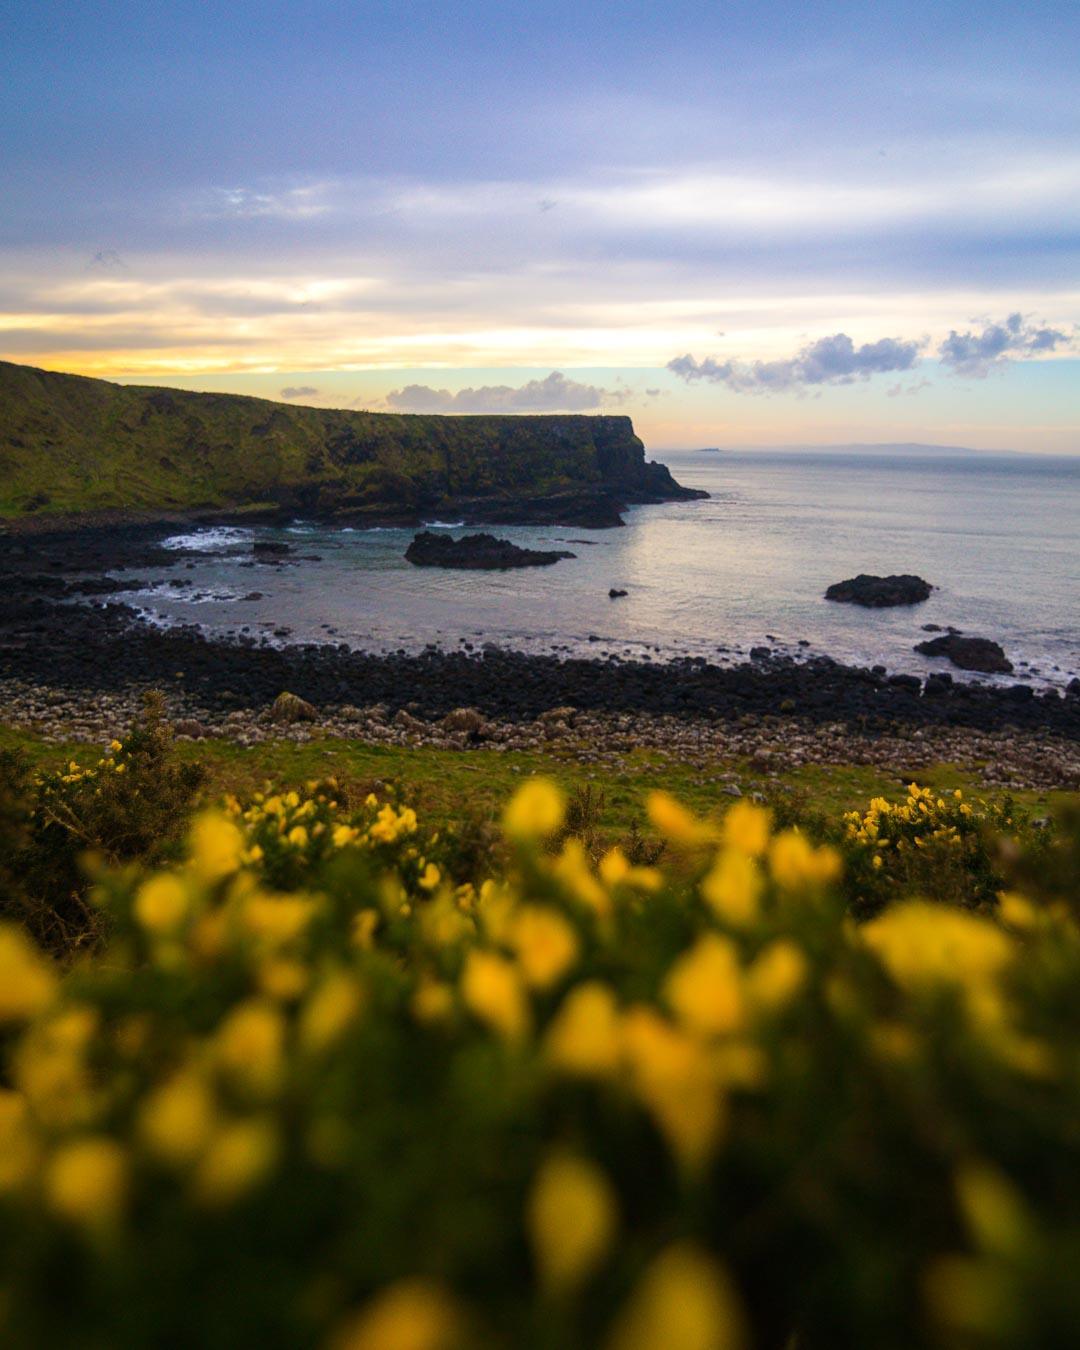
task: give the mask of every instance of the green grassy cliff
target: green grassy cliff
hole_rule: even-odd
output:
[[[0,515],[9,519],[116,511],[184,512],[200,509],[238,509],[271,502],[285,509],[346,518],[414,514],[473,503],[478,517],[496,519],[518,501],[583,495],[616,501],[655,500],[685,495],[661,465],[648,464],[629,418],[618,416],[442,416],[371,413],[294,406],[248,397],[130,386],[0,362]]]

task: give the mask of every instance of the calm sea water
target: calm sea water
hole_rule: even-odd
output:
[[[525,546],[572,549],[578,557],[547,568],[494,573],[416,569],[402,558],[413,530],[334,530],[299,522],[285,529],[203,530],[176,540],[205,550],[187,599],[168,588],[153,588],[131,598],[155,621],[197,623],[209,631],[268,635],[287,626],[289,641],[331,641],[376,651],[490,642],[523,650],[642,656],[661,661],[688,654],[733,662],[757,644],[917,673],[944,666],[913,653],[924,623],[952,624],[967,633],[995,638],[1035,684],[1063,684],[1080,670],[1080,459],[990,455],[897,455],[891,452],[697,452],[669,452],[661,456],[681,482],[710,491],[710,500],[633,509],[625,529],[590,531],[575,528],[501,527],[495,532]],[[938,587],[928,602],[911,608],[873,611],[823,601],[828,584],[860,572],[916,572]],[[254,537],[283,539],[323,560],[279,568],[242,566]],[[626,599],[609,600],[611,586],[629,591]]]

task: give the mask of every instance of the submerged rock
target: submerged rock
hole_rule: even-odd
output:
[[[843,603],[850,603],[873,608],[890,607],[920,603],[928,598],[933,587],[921,577],[910,574],[891,575],[884,577],[868,574],[860,574],[855,577],[830,585],[825,593],[825,599]]]
[[[914,651],[929,656],[944,656],[961,669],[983,673],[1011,673],[1014,669],[1000,645],[991,640],[979,637],[964,637],[954,633],[916,644]]]
[[[406,559],[415,565],[467,569],[500,570],[532,566],[549,566],[560,560],[576,558],[575,554],[565,550],[547,551],[521,548],[507,540],[485,533],[464,536],[456,540],[448,535],[423,530],[415,536],[405,553]]]

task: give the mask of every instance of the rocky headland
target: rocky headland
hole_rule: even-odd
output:
[[[340,524],[419,524],[431,518],[495,524],[529,523],[597,528],[619,526],[627,506],[708,496],[678,484],[664,465],[648,460],[628,416],[407,415],[305,407],[249,397],[127,386],[0,361],[0,520],[10,528],[57,528],[64,523],[128,524],[158,520],[284,520],[294,514]]]

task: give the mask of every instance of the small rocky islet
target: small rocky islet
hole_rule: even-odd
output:
[[[1015,670],[999,643],[983,637],[966,636],[958,632],[949,632],[938,637],[918,643],[913,650],[930,657],[944,656],[960,669],[985,674],[1010,674]]]
[[[825,592],[825,599],[835,602],[853,604],[868,608],[886,608],[918,604],[929,598],[934,587],[921,577],[911,574],[896,574],[885,576],[869,574],[861,574],[830,585]]]
[[[404,556],[413,566],[473,570],[508,570],[527,567],[550,566],[562,560],[576,558],[575,553],[564,550],[539,550],[520,547],[509,541],[484,532],[466,535],[456,539],[449,534],[423,530],[415,535]]]

